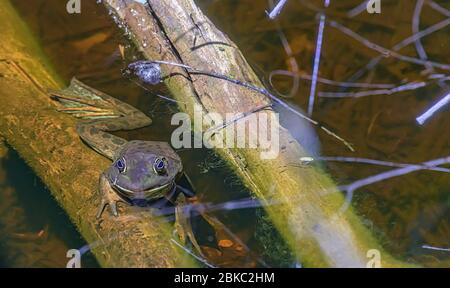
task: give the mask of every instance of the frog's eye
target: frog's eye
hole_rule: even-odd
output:
[[[115,166],[119,171],[121,173],[125,172],[126,168],[125,160],[124,159],[120,159],[116,161]]]
[[[154,161],[153,167],[154,171],[158,174],[161,175],[166,173],[167,165],[167,160],[164,158],[156,158],[155,163]]]

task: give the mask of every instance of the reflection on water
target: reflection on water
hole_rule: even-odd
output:
[[[368,158],[399,163],[419,163],[450,155],[450,140],[447,124],[450,119],[448,107],[441,110],[422,127],[414,119],[450,90],[446,82],[432,80],[433,75],[448,74],[448,70],[400,61],[388,53],[379,58],[379,63],[367,71],[361,69],[381,54],[367,45],[367,40],[392,50],[414,33],[440,23],[446,19],[445,9],[450,10],[448,1],[429,1],[419,10],[414,0],[384,1],[381,15],[371,15],[354,9],[362,1],[350,0],[332,1],[326,12],[328,21],[336,21],[337,25],[325,25],[317,91],[322,96],[346,93],[342,98],[316,97],[313,117],[353,144],[357,152],[352,153],[334,139],[319,131],[321,155]],[[84,1],[81,15],[68,15],[59,0],[18,1],[14,2],[26,20],[33,28],[48,55],[66,81],[75,76],[89,84],[141,109],[154,119],[153,125],[144,129],[123,134],[130,139],[168,140],[172,129],[169,119],[176,107],[153,98],[121,76],[120,71],[124,66],[119,56],[118,45],[124,43],[102,6],[92,1]],[[450,177],[448,173],[427,170],[383,181],[357,190],[352,203],[365,223],[391,253],[400,258],[412,259],[429,266],[450,266],[450,253],[443,251],[424,249],[422,245],[450,248]],[[323,1],[289,0],[276,22],[269,21],[264,11],[268,9],[268,0],[217,1],[199,0],[197,2],[214,22],[236,42],[261,78],[268,84],[271,72],[277,70],[297,71],[301,76],[298,90],[290,101],[307,111],[318,25],[317,13],[323,6]],[[215,157],[204,150],[192,151],[179,151],[203,202],[217,203],[247,197],[247,193]],[[259,237],[268,234],[254,229],[258,211],[248,210],[219,212],[217,216],[249,246],[267,259],[273,258],[267,251],[276,251],[279,261],[269,262],[273,265],[290,266],[290,256],[284,247],[270,248],[264,246]],[[365,164],[330,162],[326,165],[330,175],[342,185],[391,169]],[[437,63],[449,63],[450,26],[443,26],[421,40],[426,56]],[[276,74],[271,81],[279,93],[290,94],[294,78]],[[413,42],[397,51],[402,55],[421,59]],[[426,82],[425,87],[410,89],[394,89],[406,84]],[[60,240],[61,251],[79,236],[73,235]],[[343,32],[342,25],[366,39],[361,41]],[[355,82],[368,83],[355,88],[344,87],[343,82]],[[384,92],[377,95],[358,97],[375,88]],[[8,165],[8,172],[23,176],[23,171]],[[284,35],[291,51],[287,53],[280,32]],[[19,202],[33,207],[31,200],[24,199]],[[157,87],[155,92],[166,94],[164,87]],[[27,231],[39,233],[45,225]],[[19,195],[23,187],[12,187]],[[415,15],[420,15],[419,25],[413,19]],[[1,217],[1,223],[11,221]],[[299,65],[296,70],[292,59]],[[13,193],[6,198],[15,199]]]

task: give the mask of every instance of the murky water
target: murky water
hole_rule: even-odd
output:
[[[358,91],[374,90],[366,88],[345,88],[341,86],[318,83],[317,93],[351,93],[342,98],[317,97],[314,107],[313,117],[352,143],[357,150],[353,153],[338,141],[319,131],[321,156],[360,157],[402,163],[419,163],[450,155],[450,139],[448,127],[450,116],[448,107],[442,109],[421,126],[414,119],[450,91],[447,83],[432,80],[430,76],[449,71],[436,69],[427,72],[424,66],[400,61],[392,57],[382,57],[378,66],[363,74],[357,82],[391,84],[396,87],[413,82],[426,82],[426,87],[395,93],[392,89],[378,95],[358,97]],[[68,15],[65,9],[65,1],[51,0],[19,1],[13,2],[35,33],[58,72],[68,81],[74,76],[90,85],[141,109],[153,118],[154,122],[150,127],[124,134],[127,139],[168,140],[173,129],[168,123],[176,107],[161,100],[152,98],[148,93],[122,77],[120,70],[125,66],[118,52],[118,45],[124,43],[120,31],[115,28],[104,8],[93,1],[83,1],[81,15]],[[411,259],[425,266],[450,266],[450,252],[424,249],[423,245],[450,249],[450,174],[436,171],[420,171],[364,187],[356,191],[352,204],[366,224],[393,255],[403,259]],[[264,11],[270,8],[267,0],[203,0],[197,2],[218,27],[233,39],[259,75],[267,82],[273,70],[294,70],[293,59],[297,62],[299,73],[306,75],[312,74],[319,19],[315,7],[323,8],[323,1],[290,0],[275,22],[269,21]],[[85,244],[73,226],[42,185],[15,153],[10,151],[7,160],[2,160],[2,197],[0,222],[2,231],[0,254],[0,266],[33,266],[42,267],[65,266],[65,250]],[[412,21],[417,1],[383,1],[381,15],[370,15],[364,10],[359,15],[353,16],[361,1],[333,0],[326,12],[328,20],[335,21],[374,43],[390,49],[413,33]],[[246,191],[210,150],[187,150],[179,152],[202,201],[218,203],[249,196]],[[332,26],[325,25],[319,76],[333,81],[352,82],[352,76],[379,53]],[[250,209],[236,211],[218,212],[217,216],[253,250],[273,266],[288,266],[292,264],[290,257],[283,247],[277,248],[278,258],[268,254],[258,235],[264,232],[254,230],[259,211]],[[344,184],[392,169],[368,164],[328,162],[325,167],[338,184]],[[428,58],[439,63],[450,63],[450,26],[424,37],[422,43]],[[445,20],[446,16],[426,3],[421,12],[419,31]],[[299,87],[290,100],[307,111],[311,80],[301,80]],[[272,81],[276,90],[288,95],[292,85],[292,78],[277,75]],[[418,58],[414,44],[399,50],[400,54]],[[280,39],[280,32],[284,34],[292,52],[291,59],[287,54]],[[93,256],[84,258],[84,266],[96,266]],[[434,1],[436,5],[450,10],[449,1]],[[46,204],[51,208],[41,210],[34,206],[37,202]],[[24,215],[18,218],[8,217],[8,210]],[[14,226],[11,219],[20,219],[20,229]],[[159,94],[169,93],[162,87],[157,87]],[[273,238],[278,236],[266,227]]]

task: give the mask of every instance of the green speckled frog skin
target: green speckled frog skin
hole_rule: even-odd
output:
[[[100,175],[99,188],[102,195],[102,199],[96,218],[100,218],[105,207],[109,206],[112,214],[118,217],[117,202],[121,201],[138,205],[165,197],[173,201],[178,193],[176,182],[181,177],[185,177],[181,160],[167,142],[141,141],[128,141],[109,133],[121,130],[132,130],[150,125],[152,121],[145,114],[131,106],[86,85],[74,78],[69,87],[61,91],[48,91],[52,98],[59,101],[66,107],[59,110],[71,114],[76,117],[89,120],[80,121],[77,126],[77,132],[87,145],[102,155],[112,160],[113,164]],[[187,194],[186,189],[181,190],[181,192]],[[186,197],[194,196],[190,194]]]

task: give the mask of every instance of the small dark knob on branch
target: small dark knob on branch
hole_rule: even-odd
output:
[[[160,64],[150,61],[139,61],[128,64],[128,68],[123,71],[125,76],[135,76],[143,82],[143,83],[151,85],[156,85],[162,82],[162,74]]]

